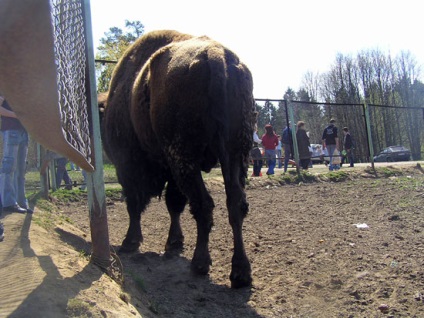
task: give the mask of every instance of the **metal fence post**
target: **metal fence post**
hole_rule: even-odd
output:
[[[103,177],[103,164],[99,117],[99,113],[97,105],[97,98],[95,74],[94,55],[91,21],[90,0],[82,0],[83,7],[85,32],[86,42],[86,56],[87,60],[86,73],[86,83],[87,103],[89,107],[89,116],[91,119],[90,132],[91,136],[92,158],[92,163],[95,168],[93,172],[87,174],[87,183],[88,199],[90,218],[90,226],[92,242],[92,252],[91,261],[102,268],[107,269],[111,264],[111,257],[106,207],[105,191]]]
[[[296,170],[298,175],[300,175],[300,167],[299,169],[300,162],[299,157],[297,140],[296,133],[297,126],[296,125],[294,122],[294,116],[293,109],[291,101],[289,101],[288,104],[288,111],[291,123],[292,123],[292,134],[293,148],[295,161],[296,163]]]
[[[374,161],[374,152],[372,140],[371,129],[370,121],[369,108],[367,103],[365,101],[364,103],[364,113],[365,117],[366,129],[368,144],[370,159],[372,169],[375,170]]]

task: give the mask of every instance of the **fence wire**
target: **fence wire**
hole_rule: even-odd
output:
[[[61,122],[67,141],[90,161],[91,157],[91,148],[88,111],[85,86],[86,68],[84,24],[83,17],[83,4],[81,0],[51,0],[53,31],[54,29],[54,41],[57,69],[57,77],[59,100],[59,105],[61,113]]]

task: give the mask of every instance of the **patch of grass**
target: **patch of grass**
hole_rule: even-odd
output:
[[[338,170],[340,171],[331,171],[325,174],[324,176],[329,180],[333,182],[339,182],[344,181],[349,178],[347,177],[349,176],[348,173]]]
[[[71,219],[67,216],[66,216],[61,213],[56,213],[57,209],[53,204],[49,203],[50,205],[54,207],[54,210],[48,211],[46,210],[40,205],[37,206],[42,212],[34,214],[33,218],[33,222],[38,225],[48,230],[50,230],[56,226],[56,224],[60,224],[67,223],[71,224],[73,223]]]
[[[88,260],[90,259],[90,255],[84,250],[80,250],[79,253],[79,257],[84,259]]]
[[[279,175],[280,183],[293,184],[301,182],[308,183],[317,181],[317,177],[309,172],[310,171],[304,171],[302,170],[298,176],[297,172],[294,170],[290,170],[280,176]]]
[[[406,198],[401,198],[398,202],[397,204],[399,208],[405,209],[408,208],[413,207],[415,206],[414,202],[412,202]]]
[[[382,180],[378,179],[373,181],[372,180],[371,187],[376,188],[381,186],[382,182]]]
[[[391,167],[379,167],[375,169],[377,174],[378,175],[382,175],[387,178],[393,176],[397,176],[401,174],[402,173],[398,170]]]
[[[59,189],[51,193],[51,196],[55,198],[58,202],[64,203],[77,202],[84,200],[86,200],[87,196],[87,193],[79,190],[71,190]]]
[[[92,317],[91,308],[91,306],[82,300],[75,298],[73,298],[68,300],[67,307],[66,306],[67,316],[70,317],[80,317],[78,318]]]
[[[122,195],[122,188],[120,187],[107,187],[109,188],[105,188],[105,193],[106,197],[111,199],[114,200],[120,200]]]
[[[50,217],[51,213],[38,213],[34,215],[32,220],[34,223],[47,230],[51,230],[55,225],[54,220]]]
[[[399,189],[404,190],[419,190],[423,188],[424,188],[424,185],[422,177],[421,179],[412,178],[407,176],[403,176],[396,179],[395,182],[396,185],[399,186]]]

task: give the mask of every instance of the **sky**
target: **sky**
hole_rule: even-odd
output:
[[[303,77],[307,72],[322,73],[329,71],[338,53],[354,56],[362,50],[377,49],[394,57],[401,51],[409,51],[415,58],[419,66],[424,66],[424,43],[422,34],[424,27],[424,14],[422,10],[421,0],[405,0],[401,1],[385,0],[279,0],[245,1],[219,0],[210,1],[194,0],[90,0],[94,45],[95,49],[100,43],[99,41],[111,27],[124,28],[125,20],[139,21],[145,26],[145,32],[162,29],[171,29],[195,35],[206,35],[221,43],[236,53],[252,72],[255,98],[281,99],[288,87],[297,90],[301,87]]]

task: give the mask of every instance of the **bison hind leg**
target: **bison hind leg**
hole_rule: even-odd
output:
[[[129,216],[130,222],[125,239],[123,241],[120,249],[119,250],[120,253],[129,253],[134,252],[138,250],[143,239],[141,227],[141,215],[142,211],[144,211],[150,200],[150,197],[145,193],[139,193],[134,189],[138,187],[130,187],[130,191],[128,188],[123,186],[125,196],[126,196],[127,209]]]
[[[166,253],[178,253],[182,252],[184,243],[184,238],[181,227],[180,222],[180,216],[186,206],[187,200],[186,196],[181,193],[173,179],[168,181],[166,191],[165,198],[168,211],[171,219],[171,223],[166,244],[165,249]]]

